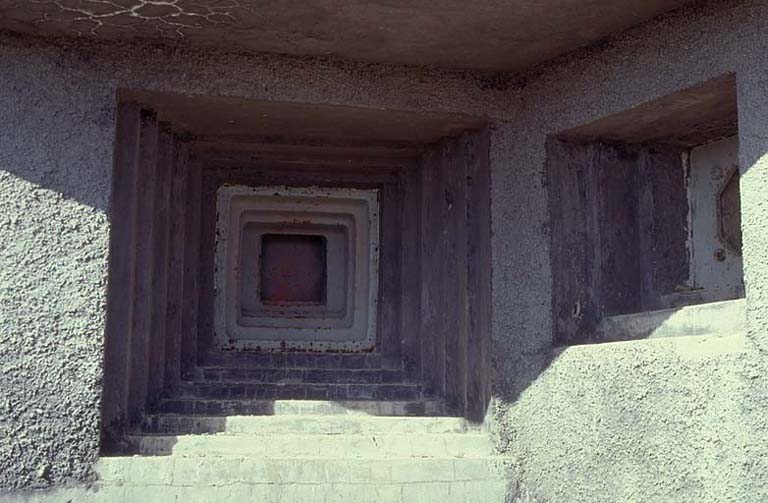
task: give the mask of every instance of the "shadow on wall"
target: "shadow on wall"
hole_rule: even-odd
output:
[[[5,47],[0,50],[0,236],[0,390],[0,488],[43,487],[71,478],[88,478],[89,464],[72,461],[93,459],[98,435],[98,407],[100,391],[106,249],[109,236],[108,210],[110,189],[111,147],[114,136],[114,93],[102,82],[95,82],[63,70],[45,54]]]
[[[56,64],[43,59],[35,66],[15,65],[4,66],[4,95],[0,115],[4,127],[0,131],[0,168],[41,188],[98,211],[106,213],[109,209],[111,154],[115,124],[114,91],[104,86],[102,82],[89,82],[74,78],[57,68],[49,70],[45,66]],[[44,86],[39,80],[42,74],[47,75]]]
[[[743,279],[740,266],[740,250],[723,251],[720,255],[694,248],[705,234],[707,245],[720,241],[723,228],[714,224],[723,214],[740,239],[738,195],[728,209],[718,203],[718,183],[692,187],[691,151],[703,144],[736,136],[738,132],[735,75],[729,74],[594,122],[552,135],[546,141],[546,183],[549,191],[554,349],[505,362],[495,368],[511,368],[512,381],[497,375],[493,394],[506,403],[513,403],[567,346],[669,337],[744,333],[745,317]],[[730,273],[721,275],[723,284],[711,273],[706,285],[693,275],[701,265],[692,258],[697,250],[699,259],[710,259],[709,269],[739,266]],[[698,218],[706,210],[718,217]],[[712,201],[712,205],[703,209],[701,201]],[[726,147],[737,143],[724,139]],[[717,260],[726,253],[728,262]]]
[[[104,445],[116,444],[161,399],[174,397],[210,353],[223,349],[215,344],[213,318],[215,285],[213,279],[218,189],[225,184],[253,186],[330,187],[379,190],[381,209],[379,260],[379,303],[376,348],[385,365],[403,365],[447,402],[451,411],[481,422],[490,396],[490,268],[489,137],[482,119],[452,114],[423,114],[341,107],[124,92],[120,95],[113,181],[112,233],[107,323],[103,412]]]

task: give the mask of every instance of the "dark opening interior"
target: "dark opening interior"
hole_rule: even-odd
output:
[[[120,437],[150,411],[214,406],[215,399],[191,405],[178,397],[200,389],[196,380],[225,368],[242,370],[254,361],[285,362],[387,370],[391,379],[403,372],[404,387],[366,388],[373,384],[347,383],[337,388],[281,386],[270,389],[282,397],[340,399],[358,388],[363,397],[396,397],[401,393],[440,397],[449,411],[482,422],[490,396],[490,205],[489,136],[481,119],[455,114],[430,114],[289,103],[260,102],[122,91],[119,96],[113,194],[111,248],[103,414],[104,448],[120,444]],[[234,350],[214,343],[214,281],[218,189],[226,185],[337,188],[379,191],[378,303],[375,346],[359,354],[302,354],[288,346],[277,350]],[[262,241],[261,298],[268,303],[319,303],[327,301],[329,245],[320,237],[282,230],[267,232]],[[265,391],[219,385],[203,388],[221,396]],[[251,413],[229,408],[205,413]]]
[[[744,297],[741,267],[738,179],[738,134],[735,77],[729,75],[551,137],[547,145],[547,170],[552,228],[553,302],[555,313],[555,338],[560,345],[611,340],[616,336],[602,332],[604,320],[616,316],[667,310]]]
[[[324,304],[326,299],[327,265],[327,253],[326,240],[323,236],[287,234],[266,234],[262,236],[260,264],[260,283],[259,287],[261,300],[266,303],[277,304],[301,303]]]

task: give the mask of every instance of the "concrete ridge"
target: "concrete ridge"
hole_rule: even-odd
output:
[[[378,433],[438,433],[483,431],[480,425],[475,425],[463,418],[450,416],[375,416],[353,415],[315,415],[310,422],[302,415],[252,416],[201,416],[170,414],[153,414],[145,417],[141,427],[143,433],[189,434],[224,433],[233,435],[255,433],[276,434],[301,432],[333,435],[343,433],[373,434]]]
[[[222,387],[227,387],[235,385],[260,386],[290,387],[317,386],[362,387],[370,387],[372,386],[384,388],[391,387],[423,387],[423,384],[418,382],[391,382],[387,383],[345,382],[297,382],[289,381],[285,382],[273,381],[226,380],[222,381],[208,379],[197,379],[193,380],[180,381],[180,387],[200,385]]]
[[[402,369],[402,364],[395,366],[386,366],[381,354],[377,353],[262,353],[245,352],[208,352],[202,358],[202,367],[215,366],[225,366],[229,368],[274,368],[297,369],[319,369],[323,368],[330,369]]]
[[[311,483],[317,484],[336,483],[371,483],[443,482],[504,479],[509,460],[496,456],[487,456],[482,458],[376,459],[264,459],[232,456],[219,458],[162,456],[149,457],[131,456],[102,458],[97,462],[95,468],[101,482],[149,487],[155,485],[176,486],[218,486],[237,483],[248,484]]]
[[[485,457],[493,453],[493,448],[490,435],[479,432],[466,433],[350,434],[327,435],[318,433],[229,435],[225,434],[202,435],[198,434],[174,435],[170,434],[132,435],[125,438],[130,446],[129,452],[147,456],[160,456],[251,457],[262,459],[356,459],[471,458]]]
[[[376,384],[316,383],[263,383],[245,382],[241,383],[201,381],[188,381],[183,383],[178,387],[179,397],[184,398],[215,399],[287,399],[346,400],[419,400],[425,398],[425,392],[423,386],[415,383],[399,384]]]
[[[246,368],[232,368],[224,366],[217,366],[213,367],[198,367],[194,380],[199,381],[236,383],[241,382],[269,382],[292,381],[306,383],[370,384],[408,384],[417,382],[402,369],[342,369],[320,368],[296,368],[264,367],[252,369]]]
[[[234,415],[319,415],[338,414],[342,415],[407,416],[444,415],[446,405],[440,400],[396,400],[392,401],[370,400],[342,400],[338,401],[318,400],[252,400],[244,399],[224,400],[191,398],[164,399],[157,412],[203,415],[229,416]]]

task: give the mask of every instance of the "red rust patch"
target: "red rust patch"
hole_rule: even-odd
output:
[[[262,236],[261,259],[261,271],[260,294],[262,302],[273,305],[322,304],[326,303],[327,264],[326,255],[326,240],[323,236],[291,234],[266,234]]]

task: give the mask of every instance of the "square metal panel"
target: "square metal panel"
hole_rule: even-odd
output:
[[[327,239],[320,235],[296,234],[275,234],[261,235],[260,271],[258,284],[259,295],[262,303],[276,306],[307,305],[325,305],[327,285]]]
[[[266,350],[370,350],[375,344],[378,295],[379,233],[378,191],[340,188],[317,188],[222,186],[217,193],[217,210],[215,332],[216,341],[224,348],[256,348]]]

